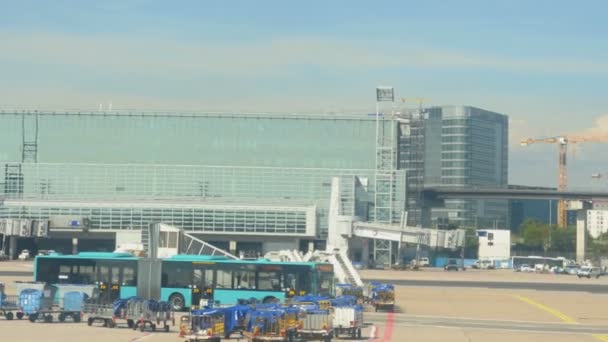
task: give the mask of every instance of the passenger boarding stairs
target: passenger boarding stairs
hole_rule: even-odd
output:
[[[341,251],[335,248],[333,251],[316,251],[310,254],[305,255],[304,260],[306,261],[327,262],[333,265],[335,277],[339,283],[351,284],[359,286],[363,286],[363,283],[359,274],[352,264],[345,251]]]
[[[295,250],[281,250],[269,252],[264,255],[264,258],[274,261],[289,262],[303,262],[304,260],[302,255],[299,251]]]
[[[224,256],[231,259],[239,259],[238,257],[219,248],[212,245],[190,234],[183,232],[182,235],[182,240],[180,244],[180,253],[184,254],[205,255],[220,256]]]
[[[205,255],[218,256],[223,256],[232,259],[239,259],[238,257],[206,242],[195,236],[186,232],[179,228],[161,223],[160,222],[158,230],[151,229],[142,229],[141,236],[141,242],[145,251],[147,251],[149,256],[153,254],[151,248],[152,241],[155,241],[160,245],[156,247],[155,255],[160,255],[160,257],[178,254]],[[163,234],[169,236],[172,232],[177,238],[164,241]],[[155,239],[151,234],[158,234]]]

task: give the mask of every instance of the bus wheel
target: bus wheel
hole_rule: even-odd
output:
[[[274,303],[278,301],[276,297],[272,296],[268,296],[263,299],[262,303],[267,304]]]
[[[169,301],[174,311],[183,311],[185,308],[185,302],[184,298],[181,294],[177,293],[173,293],[169,298]]]

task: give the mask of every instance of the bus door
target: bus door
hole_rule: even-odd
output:
[[[213,301],[213,285],[214,281],[213,277],[214,273],[213,269],[208,265],[201,265],[193,264],[193,280],[190,286],[192,293],[192,306],[206,306],[205,302]]]
[[[97,282],[99,290],[99,296],[102,303],[111,303],[116,300],[120,298],[120,265],[105,264],[101,264],[98,268],[98,273]]]

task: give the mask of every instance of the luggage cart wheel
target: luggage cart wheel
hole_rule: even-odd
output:
[[[108,327],[110,328],[114,328],[116,327],[116,323],[112,320],[108,320]]]
[[[152,323],[151,325],[151,329],[154,333],[156,330],[156,324]]]
[[[362,331],[361,328],[358,328],[357,331],[357,338],[360,339],[361,339],[362,335]]]
[[[16,316],[18,320],[19,318],[19,320],[22,319],[24,317],[24,313],[22,312],[17,312]]]
[[[32,314],[28,316],[29,321],[31,322],[35,322],[37,320],[38,316],[37,314]]]
[[[324,341],[325,342],[331,342],[331,336],[327,335],[329,336],[325,336]]]
[[[170,328],[169,325],[165,324],[164,326],[164,330],[165,332],[169,332]]]
[[[7,314],[6,312],[5,318],[8,320],[13,320],[13,314],[12,312],[8,312]]]
[[[81,322],[81,315],[77,313],[73,315],[72,318],[75,323],[77,323]]]
[[[51,323],[53,320],[53,316],[49,314],[47,315],[45,315],[44,318],[44,322],[47,323]]]
[[[133,320],[129,319],[128,318],[127,323],[128,328],[132,329],[134,328],[134,324]]]
[[[60,313],[58,316],[58,320],[61,322],[65,322],[66,317],[64,313]]]
[[[90,316],[87,320],[87,325],[90,326],[93,324],[94,319],[91,317]]]
[[[141,332],[143,332],[145,328],[145,322],[142,322],[138,324]]]

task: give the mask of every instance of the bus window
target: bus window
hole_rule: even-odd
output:
[[[319,272],[318,295],[330,296],[333,292],[334,282],[334,277],[333,273],[325,272]]]
[[[67,264],[63,264],[59,266],[58,283],[61,284],[66,284],[71,283],[72,279],[72,266]]]
[[[282,291],[283,287],[281,283],[281,276],[280,272],[276,272],[259,271],[258,274],[258,290],[277,291]]]
[[[136,286],[137,283],[135,269],[131,266],[126,266],[123,268],[122,281],[122,286]]]
[[[109,283],[110,279],[110,270],[108,265],[101,265],[99,268],[99,276],[98,278],[99,282]]]
[[[253,271],[241,270],[243,271],[233,271],[233,281],[234,279],[233,288],[236,289],[255,289],[255,272]]]
[[[203,269],[201,268],[195,268],[193,274],[193,283],[198,286],[201,287],[205,287],[212,286],[213,282],[213,270],[208,268]]]
[[[162,274],[162,286],[172,288],[188,288],[191,282],[192,278],[192,270],[190,264],[173,262],[168,262],[164,264]]]
[[[232,272],[227,270],[217,270],[216,275],[216,287],[219,288],[224,289],[228,289],[232,287]]]
[[[82,265],[80,266],[79,267],[79,273],[77,277],[74,281],[75,284],[80,284],[87,285],[92,284],[95,280],[95,270],[94,266],[86,265]]]
[[[110,279],[112,284],[119,284],[120,282],[120,268],[116,266],[113,266],[111,269],[111,279]]]

